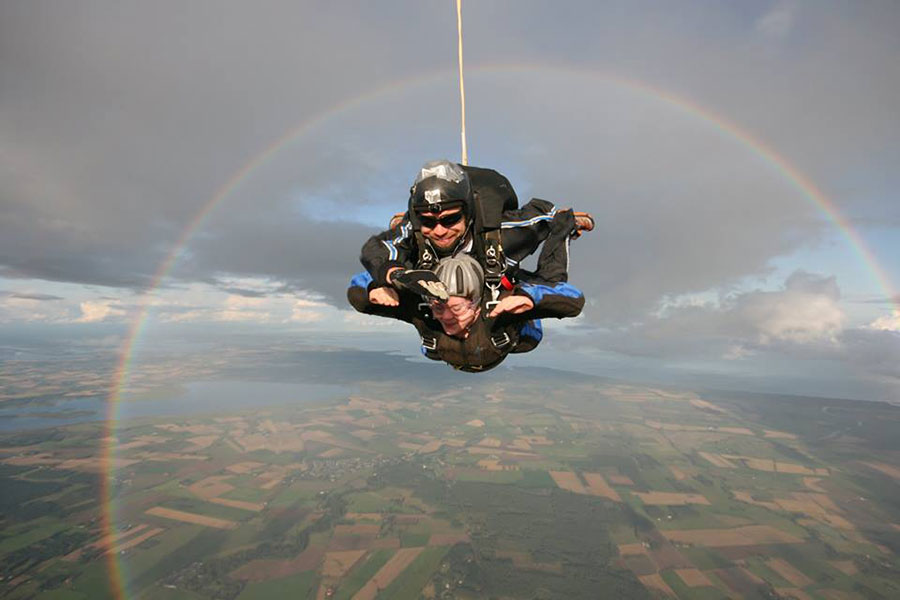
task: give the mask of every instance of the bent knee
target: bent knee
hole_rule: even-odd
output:
[[[350,286],[347,291],[347,298],[352,307],[359,312],[365,312],[369,305],[368,291],[366,288],[355,286]]]

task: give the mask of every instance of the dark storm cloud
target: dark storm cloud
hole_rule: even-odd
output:
[[[251,290],[246,289],[231,287],[223,287],[222,290],[228,293],[250,298],[263,298],[268,296],[270,292]]]
[[[6,297],[20,299],[42,301],[57,301],[65,299],[58,296],[48,294],[32,293],[8,292],[10,291],[0,290],[0,297]]]

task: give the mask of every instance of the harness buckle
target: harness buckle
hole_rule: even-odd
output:
[[[484,314],[484,318],[487,319],[491,309],[498,305],[500,302],[499,297],[501,284],[499,283],[493,284],[489,281],[486,281],[485,285],[491,291],[491,299],[484,304],[485,309]]]
[[[422,347],[430,351],[435,351],[437,347],[437,337],[428,337],[422,336]]]
[[[511,340],[507,332],[501,332],[503,333],[492,335],[491,337],[491,341],[494,346],[498,349],[502,348],[511,343]]]

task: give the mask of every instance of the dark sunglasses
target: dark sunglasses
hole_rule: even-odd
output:
[[[424,215],[419,215],[419,218],[421,226],[431,229],[435,228],[439,224],[446,228],[448,228],[460,222],[464,217],[463,210],[455,213],[450,214],[439,217],[435,217]]]

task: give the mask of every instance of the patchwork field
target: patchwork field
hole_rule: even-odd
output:
[[[900,522],[895,503],[900,491],[900,409],[818,399],[752,397],[589,382],[525,380],[500,386],[474,379],[467,390],[418,390],[376,381],[364,393],[321,403],[183,419],[157,418],[124,423],[107,439],[98,423],[6,435],[0,448],[4,519],[0,550],[4,597],[79,600],[113,597],[108,561],[116,560],[136,598],[171,600],[229,600],[253,598],[390,599],[449,598],[560,599],[599,598],[785,598],[898,597]],[[115,498],[115,511],[103,513],[105,497]],[[115,445],[115,461],[103,458],[108,443]]]

